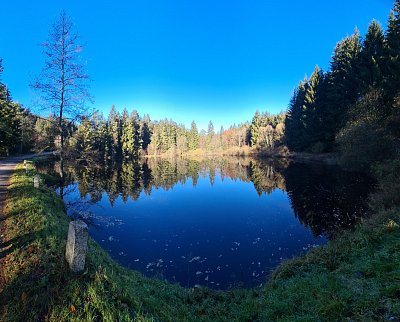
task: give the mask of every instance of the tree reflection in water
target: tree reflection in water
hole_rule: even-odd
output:
[[[101,165],[97,164],[77,164],[65,163],[65,185],[74,182],[78,183],[80,196],[91,203],[97,203],[106,194],[112,206],[120,195],[125,204],[129,199],[137,200],[142,193],[150,196],[153,190],[161,188],[169,190],[179,183],[185,184],[189,179],[196,187],[199,177],[208,178],[212,186],[216,176],[252,183],[258,195],[271,194],[276,188],[287,192],[294,213],[302,225],[309,227],[315,237],[322,235],[328,238],[332,238],[341,231],[351,227],[367,214],[366,200],[374,185],[373,181],[362,173],[347,172],[335,167],[331,167],[315,164],[309,164],[291,163],[285,160],[258,160],[250,158],[229,158],[185,159],[181,158],[171,159],[159,159],[151,158],[128,162]],[[57,162],[45,166],[43,164],[38,170],[57,176]]]

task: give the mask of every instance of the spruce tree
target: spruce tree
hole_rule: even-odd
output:
[[[134,155],[134,135],[135,131],[133,123],[131,118],[128,113],[128,111],[124,108],[121,119],[121,124],[122,132],[121,139],[122,157],[125,159],[129,159],[133,157]]]
[[[198,131],[197,126],[194,120],[193,120],[191,124],[191,128],[188,134],[188,146],[189,150],[194,150],[198,149],[199,145],[199,135]]]
[[[104,161],[108,161],[112,159],[113,153],[112,138],[112,134],[110,130],[111,130],[109,125],[108,122],[104,122],[101,127],[100,131],[102,136],[103,144],[103,157]]]
[[[336,45],[330,66],[330,71],[327,76],[326,93],[325,101],[323,105],[322,122],[325,131],[325,143],[328,148],[332,149],[335,145],[335,137],[338,132],[344,125],[347,119],[347,113],[349,109],[357,100],[360,96],[360,89],[361,87],[357,71],[357,64],[361,48],[359,33],[357,29],[352,36],[347,37]]]
[[[140,119],[139,115],[135,109],[131,114],[130,119],[133,129],[133,135],[131,139],[132,139],[133,145],[133,152],[132,156],[137,159],[139,155],[142,147],[142,141],[143,143],[140,133]]]
[[[93,139],[94,135],[93,134],[93,128],[90,120],[88,116],[83,116],[81,119],[80,123],[75,133],[74,134],[73,143],[74,141],[74,151],[86,155],[84,156],[89,156],[90,152],[94,150]]]
[[[115,106],[113,105],[109,114],[108,119],[108,123],[109,131],[111,136],[112,150],[112,158],[114,159],[118,159],[122,157],[122,150],[121,139],[122,133],[121,118],[120,114],[116,111]]]
[[[142,142],[142,149],[146,151],[148,146],[151,142],[152,131],[151,130],[151,121],[149,115],[145,115],[140,125],[140,135]]]
[[[208,126],[207,135],[212,138],[215,134],[214,126],[212,121],[210,120],[208,124]]]
[[[304,149],[312,150],[314,145],[318,142],[321,143],[323,142],[323,138],[321,133],[323,129],[321,122],[322,116],[322,112],[321,108],[322,104],[321,93],[323,90],[324,74],[320,68],[316,66],[309,80],[308,80],[304,95],[304,100],[302,108],[302,126],[304,130],[304,133],[302,137]]]
[[[262,120],[261,121],[261,116],[259,111],[256,111],[255,115],[253,117],[250,127],[250,144],[251,146],[255,146],[257,143],[260,129]]]
[[[297,88],[294,92],[289,105],[287,116],[285,120],[285,141],[289,149],[295,151],[304,151],[304,146],[303,141],[304,135],[303,112],[303,108],[306,90],[307,82],[300,81],[300,82]]]
[[[1,75],[3,71],[2,62],[0,58],[0,155],[8,155],[12,153],[17,152],[18,147],[21,142],[22,135],[21,128],[21,116],[22,110],[20,106],[14,102],[13,102],[9,91],[6,85],[1,82]]]
[[[215,133],[214,128],[213,122],[210,120],[208,124],[207,137],[207,147],[210,148],[212,147],[212,144]]]
[[[388,26],[385,39],[386,41],[386,53],[385,58],[386,62],[385,67],[385,74],[386,78],[385,83],[385,88],[387,92],[389,99],[393,99],[399,92],[400,86],[400,0],[396,0],[394,7],[389,17]]]
[[[366,93],[371,88],[381,86],[383,79],[383,74],[382,70],[383,66],[383,60],[385,47],[384,46],[384,36],[383,31],[380,25],[377,21],[373,20],[369,26],[368,31],[362,44],[362,49],[360,53],[358,64],[358,72],[360,81],[361,91],[360,89],[361,94]]]

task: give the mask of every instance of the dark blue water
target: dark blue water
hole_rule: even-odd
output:
[[[110,170],[75,169],[70,175],[70,184],[66,187],[64,199],[69,205],[69,212],[75,216],[80,216],[90,223],[90,235],[120,263],[125,266],[141,272],[147,276],[159,278],[188,287],[198,285],[221,289],[236,287],[253,287],[263,285],[271,271],[283,260],[296,256],[322,244],[354,223],[365,214],[364,200],[372,183],[361,175],[351,174],[332,168],[301,165],[274,165],[251,161],[231,161],[225,163],[196,161],[194,166],[187,160],[180,165],[170,161],[153,161]]]

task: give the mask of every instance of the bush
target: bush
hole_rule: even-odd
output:
[[[350,169],[369,171],[370,165],[377,161],[381,161],[392,155],[393,149],[392,139],[383,128],[376,124],[373,124],[367,121],[361,121],[357,123],[353,123],[348,125],[340,131],[336,139],[339,145],[340,154],[339,161],[340,165]]]
[[[343,129],[342,128],[336,137],[336,141],[338,144],[340,153],[339,164],[350,169],[365,170],[370,170],[371,164],[394,157],[394,144],[395,140],[387,128],[389,109],[382,97],[381,91],[373,89],[360,99],[349,111],[349,120]]]
[[[374,211],[378,211],[392,208],[400,205],[400,160],[390,160],[377,164],[373,167],[373,171],[379,182],[377,191],[371,196],[370,201],[370,206]]]

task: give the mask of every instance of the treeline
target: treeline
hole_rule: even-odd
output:
[[[33,145],[33,140],[32,140],[34,129],[33,124],[35,124],[36,118],[19,104],[13,101],[11,94],[8,88],[1,80],[1,76],[3,71],[2,61],[0,58],[0,155],[7,155],[20,152],[21,153],[31,149]]]
[[[71,154],[82,154],[86,157],[90,156],[97,157],[101,156],[104,160],[111,159],[133,159],[138,158],[142,150],[146,150],[150,142],[149,117],[140,118],[136,110],[129,114],[125,108],[122,114],[116,111],[114,105],[106,120],[101,113],[96,112],[89,116],[83,116],[80,122],[68,140],[67,146]]]
[[[357,29],[353,35],[345,38],[336,45],[330,64],[330,68],[326,73],[316,67],[310,78],[307,78],[300,82],[291,99],[285,124],[285,142],[292,151],[323,152],[339,150],[345,163],[352,164],[365,165],[378,160],[393,157],[400,135],[400,1],[396,1],[392,12],[390,14],[387,29],[385,33],[379,23],[375,21],[371,22],[365,37],[361,37]]]
[[[7,86],[2,82],[0,77],[0,156],[6,156],[19,153],[20,154],[35,151],[40,152],[46,150],[53,150],[57,148],[59,137],[59,131],[57,125],[57,119],[54,115],[44,118],[38,116],[30,112],[29,110],[13,100],[10,92]],[[71,134],[76,127],[66,121],[65,131]],[[0,76],[3,72],[2,61],[0,58]]]
[[[67,147],[71,154],[82,154],[85,158],[90,157],[106,160],[118,160],[135,159],[142,155],[178,155],[190,153],[210,153],[237,152],[246,147],[265,148],[273,148],[276,144],[280,144],[284,133],[284,124],[285,114],[272,115],[265,113],[256,112],[252,122],[232,126],[225,131],[222,127],[217,133],[211,120],[208,125],[207,131],[203,130],[199,131],[196,122],[192,122],[189,129],[183,125],[167,119],[159,121],[151,121],[148,115],[140,117],[136,110],[129,114],[125,108],[121,115],[113,105],[107,118],[97,112],[89,116],[84,116],[76,127],[67,141]]]
[[[71,156],[84,158],[91,157],[104,160],[134,159],[144,154],[159,155],[202,154],[208,153],[237,154],[269,150],[285,143],[290,150],[316,153],[327,152],[340,152],[342,163],[354,167],[368,167],[372,162],[398,157],[400,133],[400,0],[396,0],[385,32],[377,21],[372,21],[365,36],[361,37],[357,30],[337,44],[332,57],[329,70],[325,72],[316,67],[311,76],[300,82],[293,95],[287,112],[276,115],[256,112],[251,121],[216,130],[211,120],[206,130],[199,130],[194,120],[189,128],[170,120],[152,121],[148,115],[142,117],[135,111],[130,113],[125,109],[120,113],[113,107],[106,118],[98,112],[83,116],[75,123],[64,121],[59,124],[57,117],[51,115],[46,119],[38,117],[13,101],[7,87],[0,81],[0,155],[56,149],[60,147],[60,138],[66,138],[66,146]]]
[[[261,113],[257,111],[251,121],[231,126],[225,130],[222,126],[218,132],[214,128],[214,123],[210,121],[206,130],[199,130],[194,120],[189,128],[172,120],[151,121],[149,115],[140,116],[135,109],[130,114],[126,108],[120,113],[113,105],[110,112],[106,118],[99,111],[82,116],[74,122],[63,120],[63,134],[65,141],[66,157],[83,159],[88,158],[100,160],[129,160],[136,159],[142,155],[171,155],[215,153],[230,154],[247,154],[250,150],[271,149],[282,143],[284,132],[285,112],[273,116],[267,112]],[[45,118],[36,115],[12,100],[10,93],[5,84],[0,81],[0,157],[19,153],[48,151],[60,148],[61,136],[58,117],[52,114]],[[0,59],[0,76],[2,71]]]

